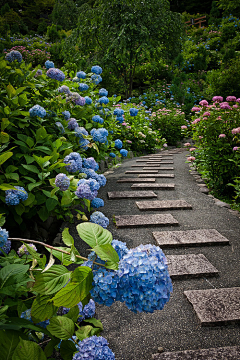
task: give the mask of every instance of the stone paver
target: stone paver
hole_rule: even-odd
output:
[[[174,184],[170,183],[165,183],[161,184],[157,183],[152,184],[148,184],[142,183],[144,184],[138,183],[140,184],[134,184],[130,187],[133,189],[150,189],[165,190],[174,190],[175,186]]]
[[[162,160],[160,161],[159,162],[159,163],[164,164],[172,164],[175,162],[173,161]],[[155,161],[147,161],[147,164],[155,163]]]
[[[193,290],[183,291],[188,300],[193,306],[198,318],[203,326],[212,325],[218,325],[223,324],[240,322],[240,287],[235,287],[231,288],[221,288],[217,289],[197,290]]]
[[[150,198],[157,197],[157,193],[156,195],[153,191],[115,191],[111,192],[108,192],[108,197],[110,200],[113,199],[118,199],[135,198]]]
[[[150,174],[148,173],[157,174],[158,172],[158,170],[148,170],[150,171],[142,170],[137,171],[139,170],[128,170],[130,171],[125,171],[125,174]]]
[[[149,167],[147,166],[142,168],[144,169],[142,170],[161,170],[162,168],[160,166],[156,167],[158,166],[153,166]]]
[[[146,159],[138,159],[140,160],[136,160],[136,162],[145,162],[149,160]]]
[[[205,349],[191,350],[172,352],[165,352],[161,354],[156,354],[152,355],[152,359],[155,360],[236,360],[240,359],[240,346],[231,346],[227,347],[213,348]]]
[[[178,225],[178,221],[170,214],[154,214],[152,215],[123,215],[115,216],[116,226],[120,228],[124,227],[153,226],[176,226]]]
[[[141,210],[146,210],[144,211],[151,210],[175,210],[188,209],[192,209],[192,206],[184,200],[157,200],[155,201],[146,201],[136,202],[137,207]]]
[[[198,230],[175,231],[153,232],[154,237],[160,247],[173,247],[192,246],[207,245],[211,245],[215,244],[224,245],[229,244],[229,240],[222,235],[215,229],[196,229]]]
[[[130,166],[132,167],[141,167],[145,166],[145,164],[137,165],[139,164],[135,165],[137,164],[133,165]]]
[[[122,178],[118,180],[117,179],[117,183],[124,183],[139,182],[154,182],[157,180],[154,178],[150,178],[152,177],[146,178],[141,178],[136,177],[132,178]]]
[[[173,178],[176,176],[173,174],[163,174],[159,173],[157,174],[152,175],[150,174],[144,174],[146,175],[142,174],[138,175],[139,178],[143,178],[143,177],[145,178],[154,176],[154,178]],[[162,168],[161,169],[162,171]]]
[[[186,255],[167,255],[169,273],[172,279],[179,279],[193,277],[210,276],[217,275],[218,271],[207,259],[203,254],[188,254]]]

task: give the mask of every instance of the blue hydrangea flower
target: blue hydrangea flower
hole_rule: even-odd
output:
[[[86,319],[91,318],[94,316],[96,308],[95,305],[95,303],[91,298],[88,303],[88,304],[85,305],[83,309],[82,301],[77,304],[79,309],[79,315],[78,322],[84,321]],[[62,309],[62,313],[65,314],[66,314],[69,312],[70,308],[63,307]]]
[[[91,201],[91,205],[93,208],[97,208],[105,206],[104,205],[104,200],[103,200],[100,198],[96,198]]]
[[[83,168],[87,168],[92,169],[95,171],[97,171],[99,169],[99,165],[98,164],[93,157],[88,157],[90,158],[84,158],[83,161]]]
[[[93,170],[91,169],[84,168],[83,170],[82,168],[82,172],[86,174],[87,175],[87,179],[91,178],[97,180],[99,175]]]
[[[100,185],[101,186],[105,186],[107,181],[105,176],[103,174],[99,174],[101,175],[98,175],[97,179],[96,179]]]
[[[139,109],[134,108],[130,108],[130,110],[129,111],[131,116],[137,116]]]
[[[56,176],[55,181],[55,185],[61,189],[59,190],[66,191],[69,187],[70,183],[70,179],[68,178],[66,174],[62,173],[60,173]]]
[[[115,133],[111,130],[109,130],[109,133],[111,134]]]
[[[116,139],[115,142],[115,148],[119,150],[121,149],[123,145],[121,140],[120,139]]]
[[[86,150],[88,149],[88,144],[90,143],[89,140],[82,138],[84,139],[80,139],[79,141],[79,145],[81,149],[85,151]]]
[[[122,242],[118,240],[114,239],[113,239],[111,244],[115,250],[118,254],[120,260],[128,253],[129,249],[127,247],[125,242]]]
[[[100,100],[98,100],[100,104],[108,104],[109,103],[109,99],[105,96],[102,97],[98,99]]]
[[[7,53],[5,59],[10,62],[14,62],[12,61],[16,60],[20,63],[22,60],[22,55],[19,51],[13,50],[9,53]]]
[[[5,245],[1,246],[1,229],[0,232],[0,255],[2,255],[4,251],[5,254],[8,254],[10,252],[11,246],[11,241],[9,240],[6,241]],[[3,252],[1,251],[2,249],[3,251]]]
[[[104,88],[101,88],[99,91],[99,95],[102,96],[107,96],[108,95],[108,91]]]
[[[75,100],[75,104],[77,105],[84,106],[86,101],[85,98],[85,97],[78,96],[80,97],[76,99]]]
[[[71,153],[65,157],[63,161],[66,165],[66,170],[71,173],[76,173],[74,172],[81,171],[82,169],[82,159],[80,155],[76,152],[73,152]]]
[[[124,149],[122,149],[121,148],[120,153],[123,157],[127,157],[128,151]]]
[[[117,156],[115,154],[111,152],[109,155],[110,157],[115,158]]]
[[[94,115],[92,118],[93,121],[98,123],[103,124],[104,120],[103,118],[102,118],[98,115]]]
[[[11,205],[15,206],[19,204],[20,202],[20,201],[17,195],[13,193],[11,194],[9,194],[5,196],[5,201],[7,205]]]
[[[100,66],[96,65],[94,66],[92,66],[91,71],[92,72],[98,75],[100,75],[102,72],[102,68]]]
[[[101,143],[106,143],[107,141],[108,131],[104,128],[100,128],[98,129],[93,132],[92,131],[93,141],[95,142],[97,141]]]
[[[65,74],[60,70],[56,68],[50,68],[47,72],[46,74],[49,78],[54,79],[59,81],[63,81],[65,78]]]
[[[70,90],[68,86],[64,85],[62,85],[62,86],[58,88],[58,92],[68,94],[70,94]]]
[[[76,76],[80,79],[85,79],[86,77],[86,73],[82,71],[78,71],[80,72],[77,72]]]
[[[98,211],[95,211],[90,217],[90,222],[97,224],[103,227],[103,228],[107,228],[107,227],[109,224],[109,219],[102,213]]]
[[[97,190],[92,191],[89,185],[90,184],[84,183],[83,184],[82,180],[88,181],[84,179],[81,179],[76,191],[75,190],[75,194],[79,199],[84,198],[89,200],[93,200],[97,195]]]
[[[121,124],[122,123],[124,122],[124,118],[122,116],[118,116],[117,118],[116,116],[116,121]]]
[[[85,136],[89,135],[87,130],[83,127],[78,127],[76,128],[75,129],[75,136],[81,139],[85,139],[83,137],[84,134]]]
[[[9,234],[7,230],[3,229],[0,226],[0,248],[2,248],[7,245],[7,241],[8,241]]]
[[[85,101],[87,105],[88,105],[92,104],[92,99],[90,97],[86,96],[85,97]]]
[[[115,360],[115,356],[111,349],[108,347],[108,343],[106,339],[101,336],[98,336],[100,337],[94,335],[88,338],[86,338],[78,343],[78,348],[79,352],[75,353],[74,357],[73,355],[73,360],[84,360],[88,359],[97,360]]]
[[[44,118],[46,115],[46,110],[42,107],[39,105],[34,105],[31,109],[30,107],[29,113],[31,117],[38,116],[42,118]]]
[[[88,85],[84,83],[80,83],[79,86],[79,90],[82,91],[87,91],[89,87]]]
[[[95,179],[89,178],[91,179],[80,179],[77,184],[77,186],[80,186],[82,184],[87,184],[90,188],[91,191],[98,191],[100,187],[100,185],[96,179]]]
[[[93,287],[90,292],[93,300],[99,304],[103,304],[107,306],[111,306],[114,302],[114,301],[119,300],[118,291],[118,287],[119,279],[117,271],[109,271],[104,268],[99,268],[98,270],[94,270],[93,273]]]
[[[54,68],[54,63],[51,61],[47,60],[45,63],[46,70],[47,69]]]
[[[115,108],[113,114],[119,117],[123,115],[124,114],[124,110],[120,108]]]
[[[21,199],[23,201],[27,200],[28,196],[28,194],[26,190],[22,187],[18,186],[15,186],[15,190],[12,189],[10,190],[5,191],[5,196],[6,194],[5,200],[7,205],[18,205]]]
[[[93,74],[91,77],[92,82],[96,85],[97,85],[102,81],[102,77],[99,75]]]
[[[62,112],[63,117],[64,115],[65,120],[69,120],[71,116],[70,112],[65,110],[65,111]]]
[[[77,120],[74,118],[70,118],[67,126],[69,128],[67,129],[73,130],[77,128],[78,126]]]

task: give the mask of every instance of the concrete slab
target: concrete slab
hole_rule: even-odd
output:
[[[159,163],[164,164],[171,164],[175,163],[172,161],[166,160],[163,160],[159,161]],[[148,161],[147,164],[154,162],[156,161]]]
[[[159,354],[153,354],[152,357],[153,360],[236,360],[240,359],[240,346],[231,346],[227,347],[224,347],[204,349],[192,350],[181,351],[173,352],[166,352]]]
[[[159,165],[158,167],[154,166],[149,167],[147,166],[148,167],[143,167],[143,170],[161,170],[161,168]]]
[[[125,171],[125,174],[149,174],[149,173],[153,174],[157,174],[158,172],[158,170],[148,170],[150,171],[142,170],[137,171],[139,170],[128,170],[130,171]]]
[[[143,164],[136,164],[138,165],[134,164],[136,165],[131,165],[131,167],[141,167],[145,166],[144,162]]]
[[[158,200],[154,201],[146,201],[136,202],[137,207],[141,210],[146,210],[144,211],[151,210],[171,210],[192,209],[192,206],[184,200]]]
[[[213,276],[218,274],[218,270],[211,264],[203,254],[188,254],[186,255],[168,255],[167,257],[169,273],[172,279],[178,279],[194,277],[209,276]]]
[[[147,175],[142,174],[138,175],[139,178],[143,178],[143,177],[145,178],[154,176],[154,178],[173,178],[176,176],[173,174],[163,174],[159,173],[157,174],[152,175],[150,174],[145,174]],[[162,168],[161,169],[162,171]]]
[[[146,159],[140,159],[135,161],[140,163],[141,162],[145,162],[149,160]]]
[[[202,326],[226,324],[231,323],[235,323],[240,322],[240,287],[235,287],[231,288],[221,288],[217,289],[197,290],[192,290],[184,291],[184,294],[192,305]]]
[[[170,183],[166,184],[168,183],[158,184],[160,183],[148,184],[142,183],[144,184],[139,183],[141,184],[134,184],[130,187],[133,189],[149,189],[164,190],[174,190],[175,186],[174,184]]]
[[[143,227],[152,226],[176,226],[178,225],[178,221],[170,214],[155,214],[151,215],[129,215],[115,216],[116,226],[120,228],[127,227],[136,227],[145,226]]]
[[[119,199],[136,198],[152,198],[157,197],[157,193],[156,195],[153,191],[114,191],[112,192],[108,192],[108,198],[111,199]]]
[[[118,180],[117,179],[117,183],[124,183],[139,182],[154,182],[157,180],[154,178],[139,178],[133,177],[135,178],[122,178]]]
[[[154,237],[160,247],[172,247],[191,246],[195,246],[214,245],[212,244],[220,245],[224,245],[229,244],[229,240],[222,235],[215,229],[197,229],[199,230],[176,231],[153,232]]]

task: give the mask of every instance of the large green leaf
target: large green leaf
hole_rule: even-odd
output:
[[[53,336],[50,342],[47,342],[49,343],[45,346],[44,351],[44,352],[47,357],[51,356],[54,350],[55,346],[59,344],[59,339],[58,339],[54,337]]]
[[[66,360],[72,360],[73,356],[73,355],[76,351],[76,347],[74,343],[73,342],[69,340],[66,340],[61,342],[60,351],[60,353],[63,359]]]
[[[93,248],[97,246],[102,245],[111,244],[113,237],[112,239],[112,235],[110,232],[99,225],[93,223],[87,222],[83,222],[85,223],[82,223],[77,226],[77,230],[81,239],[85,241],[85,242]]]
[[[1,286],[0,285],[1,289],[7,281],[11,276],[16,275],[24,274],[28,271],[29,267],[29,265],[15,264],[10,264],[12,265],[7,265],[3,267],[0,271],[0,280]]]
[[[106,261],[106,262],[105,266],[110,269],[117,270],[118,268],[119,257],[117,253],[113,247],[109,244],[104,244],[106,245],[98,245],[93,248],[93,249],[98,256],[103,260]]]
[[[86,338],[90,336],[91,336],[91,332],[93,328],[91,325],[85,325],[87,326],[82,326],[76,331],[76,335],[79,340],[81,341]]]
[[[14,330],[4,330],[6,331],[0,330],[0,344],[1,354],[1,358],[5,360],[11,360],[12,358],[13,353],[19,342],[19,337],[25,337],[27,338],[22,332]]]
[[[69,234],[69,229],[67,228],[65,228],[62,233],[62,239],[65,245],[72,247],[70,246],[74,245],[74,241],[73,237]]]
[[[47,330],[54,336],[58,338],[63,340],[67,340],[72,337],[72,336],[74,333],[74,327],[75,329],[74,323],[72,320],[66,317],[61,316],[57,316],[50,319],[50,323],[47,327]]]
[[[30,321],[17,317],[13,317],[7,319],[6,323],[0,323],[0,329],[11,330],[19,330],[23,328],[24,330],[25,328],[28,329],[33,330],[38,332],[42,332],[49,336],[50,335],[49,331],[45,329],[40,326],[32,324]]]
[[[28,359],[39,360],[47,360],[47,359],[41,347],[39,347],[37,343],[31,341],[25,340],[20,339],[19,343],[14,352],[12,358],[12,360],[24,360]]]
[[[22,164],[23,167],[27,170],[38,174],[40,171],[35,165],[30,165]]]
[[[72,307],[76,305],[87,296],[92,287],[93,276],[92,271],[89,267],[82,266],[75,269],[71,277],[71,281],[54,296],[53,301],[55,306],[59,306]]]
[[[99,328],[102,330],[103,330],[103,326],[100,320],[99,320],[95,318],[88,318],[90,319],[85,319],[84,321],[93,325],[94,327]]]
[[[41,269],[42,267],[42,270],[45,266],[45,259],[40,257],[42,256],[27,243],[24,243],[24,244],[26,247],[28,251],[32,256],[35,260],[36,259]]]
[[[75,323],[76,323],[80,315],[79,314],[79,309],[77,305],[73,307],[68,311],[68,313],[62,316],[67,317],[70,319]]]
[[[56,250],[51,250],[53,249],[45,248],[50,252],[52,252],[53,256],[60,260],[62,264],[63,265],[67,266],[74,262],[71,259],[71,254],[70,256],[71,249],[67,247],[58,247],[58,249],[63,250],[69,252],[69,255],[66,254]],[[78,258],[77,259],[77,263],[80,264],[84,262],[84,261]],[[78,251],[77,254],[78,255],[79,255]]]
[[[41,141],[47,137],[47,132],[44,127],[39,128],[36,132],[36,139],[38,142]]]
[[[67,283],[70,278],[70,274],[71,274],[64,266],[60,265],[53,265],[47,272],[41,273],[37,273],[35,277],[36,281],[34,285],[33,290],[43,295],[48,295],[53,294],[60,290],[63,286],[67,284]]]
[[[67,190],[63,192],[63,195],[61,201],[61,205],[63,206],[70,205],[72,201],[72,195],[70,190]]]
[[[7,152],[5,153],[0,155],[0,165],[1,165],[9,159],[13,154],[13,152]]]
[[[50,319],[57,311],[58,308],[54,306],[52,302],[50,301],[49,300],[49,296],[43,295],[38,295],[34,301],[33,302],[31,309],[31,316],[34,322],[36,323]]]

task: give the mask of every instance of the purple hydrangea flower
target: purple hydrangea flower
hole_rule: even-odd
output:
[[[29,255],[29,253],[26,246],[24,244],[20,246],[17,252],[20,257],[24,255]],[[37,249],[35,245],[31,243],[27,245],[30,246],[33,250],[37,251]]]
[[[56,176],[55,181],[55,185],[60,188],[61,191],[66,191],[69,187],[70,183],[70,179],[68,178],[66,174],[62,173],[60,173]]]
[[[49,78],[54,79],[59,81],[63,81],[65,79],[65,75],[61,70],[54,68],[50,68],[47,72],[46,74]]]

